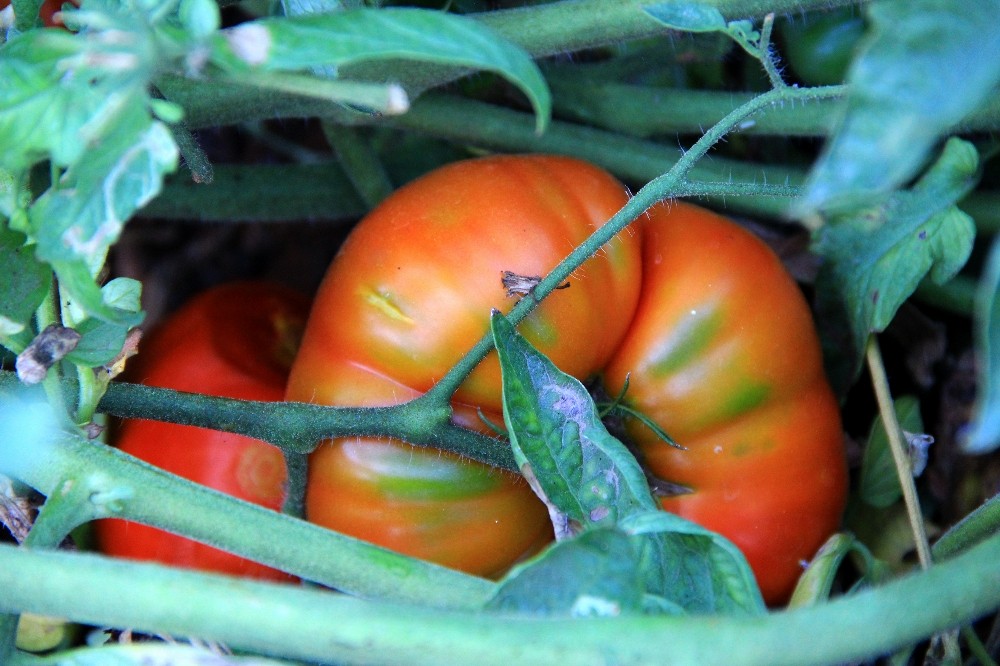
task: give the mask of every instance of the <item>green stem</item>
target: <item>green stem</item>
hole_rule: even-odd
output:
[[[729,114],[706,132],[691,148],[679,158],[667,172],[653,179],[630,199],[623,208],[557,265],[533,290],[530,297],[523,298],[508,314],[508,318],[515,326],[543,299],[567,280],[574,271],[651,206],[667,198],[686,196],[687,177],[697,172],[696,164],[717,142],[741,122],[761,109],[789,96],[798,96],[799,92],[787,87],[759,95],[743,106]],[[493,347],[493,336],[487,335],[428,392],[427,396],[450,396]]]
[[[288,452],[308,453],[323,439],[361,435],[392,437],[418,445],[429,446],[463,455],[494,466],[513,470],[517,469],[511,452],[505,442],[456,426],[450,422],[451,411],[448,405],[421,398],[401,405],[372,408],[338,408],[294,402],[268,402],[246,401],[179,392],[167,389],[115,382],[110,384],[100,404],[101,411],[123,418],[143,418],[217,429],[244,435],[272,443]],[[0,372],[0,387],[17,382],[11,373]]]
[[[630,40],[649,37],[667,32],[667,28],[644,11],[643,6],[659,4],[659,0],[570,0],[472,15],[503,37],[522,47],[534,57],[543,57]],[[850,4],[848,0],[710,0],[702,4],[716,7],[727,20],[742,19],[774,12],[778,14],[788,11],[802,11],[811,7],[827,7]]]
[[[408,114],[393,118],[376,119],[381,123],[395,128],[421,132],[452,141],[508,151],[545,152],[574,156],[602,166],[628,180],[645,183],[671,170],[686,153],[683,149],[654,142],[636,140],[613,133],[572,124],[553,122],[543,136],[535,134],[533,117],[529,114],[452,96],[428,94],[421,97]],[[777,166],[752,164],[719,157],[706,163],[686,166],[690,180],[710,182],[748,182],[786,184],[800,184],[805,178],[805,171]],[[818,94],[804,90],[790,89],[778,95],[770,93],[755,97],[735,111],[740,113],[747,108],[765,108],[782,100],[814,99]]]
[[[226,495],[153,467],[115,449],[66,433],[58,433],[35,455],[10,456],[4,463],[6,472],[49,497],[59,498],[61,493],[67,493],[59,528],[101,517],[124,518],[180,534],[317,583],[363,597],[391,599],[414,604],[432,598],[449,607],[478,607],[494,587],[489,581],[420,561]]]
[[[383,602],[369,602],[316,590],[252,582],[233,583],[232,579],[83,555],[0,546],[0,611],[30,611],[98,625],[123,626],[221,641],[237,649],[321,663],[480,664],[614,664],[769,665],[835,664],[870,660],[948,628],[966,624],[1000,606],[1000,535],[996,535],[947,562],[831,603],[761,616],[625,616],[614,618],[552,618],[412,608]]]
[[[324,122],[322,126],[324,134],[348,177],[368,209],[373,208],[393,191],[394,187],[382,165],[378,155],[366,138],[360,134],[358,129]]]
[[[285,500],[282,509],[283,513],[299,518],[303,518],[305,514],[305,495],[307,478],[308,458],[306,454],[284,452],[288,477]]]
[[[303,220],[354,221],[368,210],[339,164],[324,163],[320,164],[242,165],[216,165],[212,184],[199,184],[186,177],[175,176],[167,180],[161,194],[141,211],[142,217],[183,221],[240,222],[264,222],[285,223]]]

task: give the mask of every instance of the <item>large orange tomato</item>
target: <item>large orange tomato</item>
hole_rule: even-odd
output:
[[[839,524],[846,493],[846,468],[838,405],[825,379],[818,340],[807,305],[800,291],[770,249],[743,228],[704,209],[681,203],[655,206],[647,217],[644,235],[642,292],[635,319],[605,373],[606,388],[616,396],[629,374],[628,402],[661,425],[686,451],[668,446],[636,421],[628,430],[649,470],[659,478],[687,488],[688,492],[662,498],[664,508],[720,533],[732,540],[746,554],[768,603],[778,603],[786,599],[806,562]]]
[[[314,304],[285,396],[291,400],[346,406],[395,404],[424,393],[489,330],[490,309],[510,310],[516,300],[506,295],[500,276],[506,271],[529,278],[545,274],[628,201],[626,189],[608,173],[578,160],[549,156],[497,156],[450,164],[406,185],[387,199],[354,229],[328,271]],[[306,506],[309,520],[414,556],[484,575],[499,574],[550,534],[545,510],[520,477],[437,452],[378,438],[348,438],[322,444],[311,457]],[[640,238],[635,232],[623,234],[585,264],[521,324],[521,331],[562,369],[582,378],[599,372],[618,346],[634,313],[640,286]],[[501,419],[501,384],[498,360],[491,353],[455,394],[457,420],[466,425],[477,425],[476,408]]]
[[[308,299],[297,292],[266,282],[229,283],[200,293],[141,341],[139,354],[130,364],[126,377],[143,384],[190,392],[251,400],[281,401],[288,372],[308,309]],[[158,467],[239,498],[277,510],[284,499],[286,472],[283,455],[276,447],[248,437],[208,429],[147,420],[125,420],[118,430],[114,441],[120,449]],[[289,578],[286,574],[206,545],[144,525],[118,519],[105,519],[96,522],[96,534],[101,550],[112,555],[210,571],[278,580]]]

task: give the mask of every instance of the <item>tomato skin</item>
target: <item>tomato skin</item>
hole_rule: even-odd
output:
[[[726,219],[689,204],[659,205],[649,212],[644,233],[643,292],[628,335],[603,375],[608,392],[616,396],[630,373],[627,401],[660,424],[686,451],[670,447],[636,422],[628,430],[648,468],[658,477],[691,488],[691,493],[662,499],[664,508],[725,535],[744,552],[756,575],[766,601],[775,605],[787,599],[801,571],[801,561],[808,561],[839,524],[846,497],[847,477],[838,405],[825,379],[817,335],[804,297],[774,254],[753,235]]]
[[[222,285],[199,294],[141,340],[139,355],[129,362],[126,378],[143,384],[210,395],[262,401],[281,401],[294,348],[308,312],[309,300],[297,292],[268,282],[238,282]],[[234,496],[278,511],[284,498],[286,473],[283,455],[277,448],[253,438],[208,429],[147,420],[124,420],[116,432],[114,443],[122,450],[160,468]],[[289,575],[220,550],[151,527],[119,519],[97,520],[95,530],[99,548],[107,554],[125,558],[154,561],[176,566],[271,580],[292,580]]]
[[[553,537],[547,513],[519,475],[462,459],[453,454],[405,444],[396,440],[373,437],[355,437],[336,440],[319,447],[311,456],[306,501],[308,520],[403,553],[456,569],[489,576],[501,575],[519,555],[533,552]],[[356,364],[332,361],[326,393],[334,403],[358,406],[394,405],[419,396],[418,392]],[[486,431],[474,407],[456,404],[453,421],[471,429]],[[502,414],[485,414],[494,423],[503,423]]]
[[[290,396],[330,404],[321,393],[328,380],[323,361],[332,353],[359,363],[422,393],[427,390],[488,332],[491,308],[509,311],[517,300],[506,296],[500,278],[505,269],[526,276],[544,275],[627,202],[627,191],[616,179],[595,167],[573,159],[550,156],[498,156],[449,164],[401,188],[364,219],[348,238],[321,284],[290,382]],[[563,370],[581,377],[597,372],[611,355],[628,326],[638,296],[640,268],[638,234],[626,232],[581,267],[569,281],[570,287],[554,292],[521,326],[521,331]],[[500,368],[494,352],[477,368],[454,396],[458,401],[500,413]]]
[[[517,300],[506,296],[500,277],[504,270],[527,276],[543,276],[628,201],[626,189],[608,173],[578,160],[551,156],[498,156],[453,163],[410,183],[388,198],[356,227],[333,262],[318,292],[288,386],[287,399],[344,406],[395,404],[424,393],[488,332],[491,308],[509,311]],[[390,453],[388,440],[340,440],[322,445],[311,457],[306,509],[309,520],[403,552],[485,576],[502,572],[550,533],[545,509],[520,478],[397,442],[390,444],[406,454]],[[634,232],[623,234],[571,276],[568,288],[554,292],[521,326],[521,331],[562,369],[581,378],[596,374],[614,351],[627,328],[638,298],[640,270],[640,236]],[[454,396],[463,425],[474,425],[476,407],[499,418],[502,409],[499,365],[494,352],[476,368]],[[467,491],[457,501],[446,485],[426,481],[429,461],[445,467]],[[426,495],[407,499],[378,485],[386,476]],[[379,519],[364,520],[362,510],[342,508],[362,505]],[[374,471],[384,464],[391,468],[385,476]],[[491,533],[492,542],[471,537]]]

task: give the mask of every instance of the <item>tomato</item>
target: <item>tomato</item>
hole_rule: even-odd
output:
[[[308,299],[295,291],[267,282],[237,282],[215,287],[195,297],[142,340],[139,355],[129,362],[126,378],[148,385],[218,396],[265,401],[281,401],[288,372],[308,310]],[[201,428],[146,420],[125,420],[117,430],[115,442],[120,449],[165,470],[245,500],[276,510],[283,502],[286,471],[283,455],[276,447],[248,437]],[[280,580],[289,578],[286,574],[196,542],[148,526],[117,519],[97,520],[95,531],[100,549],[111,555],[243,576]]]
[[[778,26],[784,53],[792,70],[801,81],[809,85],[834,85],[843,83],[858,43],[865,32],[865,21],[856,9],[846,8],[819,14],[810,14],[804,20],[783,22]]]
[[[609,394],[617,395],[629,374],[628,402],[664,428],[685,451],[669,446],[636,421],[627,427],[645,465],[656,476],[691,491],[661,499],[664,508],[729,537],[745,554],[769,604],[785,601],[803,567],[839,523],[846,496],[846,467],[838,405],[825,379],[817,334],[804,298],[775,255],[758,239],[731,221],[687,203],[655,206],[647,216],[644,233],[642,293],[634,322],[603,376]]]
[[[291,400],[349,406],[394,404],[426,392],[488,331],[491,307],[509,311],[516,299],[507,296],[500,277],[505,270],[527,277],[542,276],[624,205],[628,192],[611,175],[578,160],[551,156],[496,156],[450,164],[406,185],[388,198],[356,227],[329,268],[314,303],[285,396]],[[379,438],[348,438],[322,444],[311,457],[306,502],[308,520],[402,552],[481,575],[499,574],[550,534],[546,511],[521,477],[433,451]],[[521,331],[565,371],[584,378],[600,371],[627,331],[638,297],[641,267],[639,235],[624,233],[580,269],[521,324]],[[477,408],[501,420],[501,373],[494,353],[479,365],[455,394],[457,422],[478,426]]]
[[[38,16],[44,26],[51,27],[57,26],[61,27],[63,25],[61,21],[57,21],[54,16],[56,12],[60,11],[64,3],[63,0],[45,0],[39,10]],[[11,0],[0,0],[0,11],[6,8],[11,4]],[[75,1],[73,4],[77,4]]]

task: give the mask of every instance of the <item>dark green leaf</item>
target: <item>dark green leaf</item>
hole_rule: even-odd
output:
[[[578,380],[563,373],[521,337],[502,314],[495,312],[492,318],[492,327],[503,373],[504,420],[510,433],[515,459],[534,490],[548,505],[555,524],[557,536],[565,536],[586,526],[615,524],[629,515],[658,509],[642,470],[627,448],[607,432],[586,389]]]
[[[646,589],[650,593],[692,612],[750,613],[754,614],[764,612],[765,606],[753,573],[742,552],[729,540],[681,517],[662,511],[636,513],[621,522],[620,527],[634,536],[640,555],[641,569],[645,574]]]
[[[391,59],[402,59],[496,72],[518,86],[528,97],[536,112],[538,130],[544,129],[550,112],[550,95],[543,76],[526,52],[501,38],[480,23],[466,18],[437,11],[408,8],[390,9],[360,9],[329,13],[265,19],[245,23],[221,33],[215,38],[213,56],[217,63],[233,71],[268,71],[310,70],[320,67],[339,67],[356,62]]]
[[[859,495],[866,503],[879,508],[885,508],[896,502],[902,495],[898,474],[883,421],[879,415],[874,422],[865,448],[859,483]],[[919,408],[919,402],[915,396],[902,396],[895,401],[894,408],[900,426],[905,432],[916,433],[923,433],[923,423]]]
[[[48,268],[34,257],[34,246],[25,245],[25,235],[5,229],[0,229],[0,262],[4,268],[0,275],[0,339],[19,334],[28,329],[35,311],[49,291],[53,275]],[[11,349],[19,354],[21,349]]]
[[[753,576],[742,554],[729,541],[683,519],[662,511],[651,493],[643,471],[627,448],[609,434],[598,418],[596,407],[581,382],[563,373],[519,335],[503,315],[494,312],[492,326],[503,375],[504,417],[517,463],[534,490],[548,506],[559,539],[592,529],[617,525],[632,535],[635,555],[634,575],[640,578],[648,601],[659,600],[659,611],[679,608],[699,612],[756,612],[764,607]]]
[[[986,453],[1000,448],[1000,239],[993,241],[993,246],[981,279],[976,302],[975,326],[979,373],[979,391],[971,430],[964,445],[965,449],[972,453]]]
[[[831,372],[834,385],[841,389],[850,384],[860,367],[861,354],[868,334],[885,330],[902,303],[912,294],[925,276],[940,284],[950,279],[965,263],[971,251],[975,233],[974,221],[954,204],[977,182],[978,157],[972,144],[953,138],[946,145],[941,157],[911,190],[897,192],[878,205],[850,212],[832,219],[815,234],[813,248],[824,260],[817,279],[818,301],[825,347],[844,364],[841,370]]]
[[[595,528],[570,539],[557,542],[531,561],[515,568],[500,583],[496,593],[487,605],[489,609],[533,614],[583,616],[615,616],[625,613],[643,612],[644,582],[640,573],[639,558],[631,537],[614,528]]]
[[[804,212],[827,209],[844,201],[883,195],[904,183],[918,172],[935,144],[991,93],[1000,79],[1000,0],[957,2],[953,0],[888,0],[868,5],[871,28],[848,74],[848,90],[845,115],[810,177],[802,208]]]

